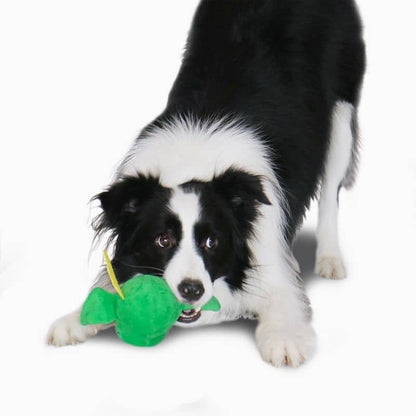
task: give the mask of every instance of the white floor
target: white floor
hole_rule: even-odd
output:
[[[58,349],[44,345],[44,337],[51,321],[80,304],[101,262],[99,250],[89,255],[91,240],[89,199],[108,183],[113,168],[140,129],[162,110],[180,61],[180,54],[196,1],[178,2],[155,0],[148,2],[73,1],[69,2],[13,0],[0,2],[0,93],[0,415],[55,415],[288,415],[415,414],[413,377],[415,372],[416,214],[415,59],[413,41],[416,31],[413,20],[415,6],[411,0],[388,2],[359,0],[366,25],[369,64],[361,108],[362,150],[360,173],[355,189],[340,194],[340,237],[349,277],[343,281],[327,281],[313,275],[314,230],[317,209],[314,204],[295,246],[314,311],[314,326],[320,339],[317,352],[311,361],[299,369],[275,369],[262,362],[254,344],[254,323],[244,322],[189,331],[174,329],[160,346],[148,349],[135,348],[121,342],[111,330],[82,345]],[[386,27],[386,18],[394,21]]]

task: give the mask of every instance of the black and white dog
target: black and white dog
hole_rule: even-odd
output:
[[[320,190],[317,240],[316,273],[327,278],[344,278],[345,272],[338,243],[337,228],[338,194],[341,186],[348,187],[353,183],[357,157],[356,115],[365,62],[361,23],[353,0],[202,0],[197,10],[188,39],[182,65],[163,113],[142,131],[119,168],[114,182],[96,198],[101,202],[102,213],[94,224],[98,233],[110,232],[114,247],[113,262],[119,281],[124,282],[138,273],[156,274],[164,278],[178,299],[193,304],[195,308],[179,317],[178,325],[188,327],[247,317],[259,319],[255,337],[262,357],[275,366],[286,364],[297,366],[306,360],[313,351],[315,335],[310,323],[310,307],[299,279],[298,268],[291,251],[291,243],[311,200]],[[53,323],[48,337],[50,344],[63,345],[79,342],[96,333],[102,327],[80,325],[78,310]],[[214,294],[223,306],[219,313],[201,312],[200,308]],[[103,271],[98,278],[96,286],[109,287],[108,276]]]

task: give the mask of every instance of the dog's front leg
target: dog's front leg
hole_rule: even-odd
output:
[[[306,361],[313,353],[315,345],[315,334],[310,322],[310,312],[309,301],[298,284],[294,275],[291,279],[284,279],[274,276],[263,276],[261,280],[261,289],[253,290],[250,298],[253,303],[250,308],[257,316],[259,321],[256,331],[256,341],[260,354],[265,361],[277,367],[284,365],[296,367]]]
[[[259,323],[256,330],[256,339],[259,350],[262,357],[265,361],[275,366],[289,365],[295,367],[299,366],[311,356],[314,350],[315,340],[315,334],[310,324],[307,320],[293,317],[291,314],[303,306],[295,302],[291,301],[292,305],[288,304],[287,299],[284,299],[281,293],[271,294],[269,307],[259,314]]]
[[[256,340],[261,355],[265,361],[275,366],[290,365],[294,367],[298,366],[310,357],[314,351],[315,335],[310,323],[311,313],[309,302],[298,278],[299,267],[285,239],[283,226],[285,222],[280,200],[276,197],[271,189],[267,195],[272,205],[261,205],[259,216],[250,245],[252,256],[253,268],[247,272],[243,298],[247,310],[257,317],[259,321],[256,331]]]
[[[83,342],[90,337],[95,335],[100,331],[110,327],[113,324],[107,325],[81,325],[80,318],[81,308],[79,308],[74,311],[56,320],[51,326],[47,335],[47,343],[56,346],[74,345],[78,343]],[[97,281],[92,288],[101,287],[110,292],[115,292],[105,271],[99,274]]]
[[[81,325],[80,320],[80,314],[81,308],[61,317],[52,324],[48,332],[47,339],[48,344],[56,346],[74,345],[78,343],[83,342],[88,338],[97,334],[99,330],[105,329],[105,325]]]

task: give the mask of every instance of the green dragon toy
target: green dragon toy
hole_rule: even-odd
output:
[[[179,302],[170,289],[166,281],[159,277],[151,275],[139,275],[127,281],[121,288],[118,283],[111,265],[108,255],[104,252],[105,261],[110,279],[117,293],[110,293],[101,288],[94,288],[87,298],[82,308],[80,319],[82,325],[108,324],[115,323],[117,333],[120,339],[130,344],[138,346],[154,346],[163,340],[170,329],[178,319],[183,311],[192,310],[193,306]],[[200,309],[215,311],[221,309],[217,298],[213,297]]]

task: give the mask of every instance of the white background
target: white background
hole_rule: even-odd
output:
[[[110,330],[80,346],[57,349],[43,344],[50,322],[78,306],[87,292],[102,258],[98,250],[89,255],[91,241],[89,199],[108,185],[113,169],[141,128],[161,112],[178,69],[185,39],[197,0],[139,1],[34,1],[0,1],[0,415],[56,415],[289,415],[414,414],[416,267],[415,233],[416,227],[415,46],[416,33],[414,0],[360,0],[368,51],[368,67],[361,109],[362,153],[359,180],[353,191],[341,192],[340,236],[349,276],[345,281],[327,281],[312,275],[316,205],[312,208],[295,248],[314,310],[314,324],[319,340],[316,356],[300,369],[276,369],[262,362],[254,344],[254,324],[245,322],[187,331],[174,329],[162,344],[152,349],[135,348],[120,342]]]

